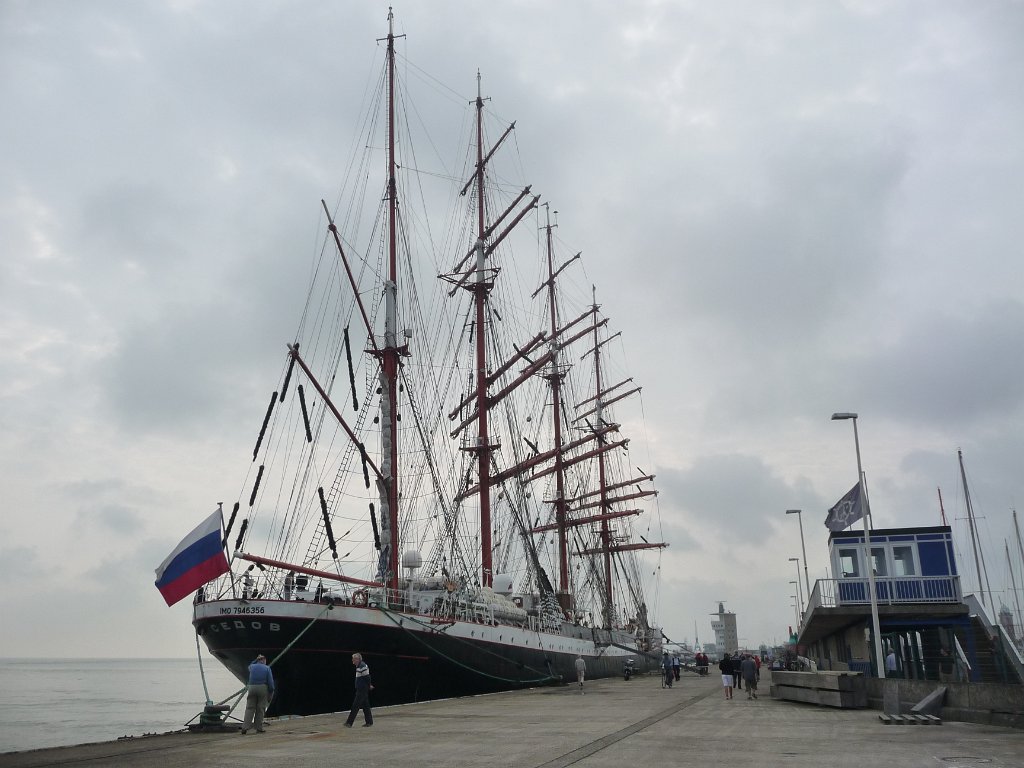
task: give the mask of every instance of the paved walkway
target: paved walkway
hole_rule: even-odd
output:
[[[842,710],[771,700],[766,679],[759,700],[747,700],[744,691],[725,702],[718,676],[698,677],[686,674],[672,689],[662,689],[658,678],[612,679],[588,682],[583,696],[574,685],[377,709],[374,728],[344,728],[344,715],[327,715],[268,722],[266,734],[174,734],[123,741],[0,755],[0,768],[25,768],[54,765],[123,768],[251,768],[255,766],[392,768],[447,767],[586,768],[661,766],[792,768],[898,768],[950,768],[978,764],[1024,768],[1024,731],[956,722],[937,726],[884,726],[874,710]]]

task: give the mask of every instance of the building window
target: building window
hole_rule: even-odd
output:
[[[858,553],[856,549],[839,549],[839,557],[842,575],[845,578],[855,578],[860,576]]]
[[[913,548],[910,546],[893,546],[894,576],[912,576],[916,575],[913,553]]]
[[[871,547],[872,559],[872,563],[874,570],[874,575],[883,577],[888,575],[886,562],[885,547]]]

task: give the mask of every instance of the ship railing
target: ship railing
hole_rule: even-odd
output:
[[[194,602],[234,599],[310,602],[358,607],[385,608],[391,611],[419,615],[431,620],[451,619],[492,626],[504,625],[537,628],[537,616],[528,615],[517,621],[497,616],[491,604],[473,600],[465,594],[443,590],[418,590],[362,587],[349,584],[311,584],[312,580],[301,577],[290,577],[269,569],[265,571],[246,571],[236,574],[226,574],[209,582],[197,592]]]
[[[195,602],[230,599],[301,601],[343,604],[366,605],[373,601],[380,604],[383,590],[376,590],[343,583],[324,583],[307,576],[287,574],[276,569],[246,570],[241,572],[225,574],[205,584],[196,594]],[[403,591],[395,591],[395,595],[388,597],[392,604],[401,604],[402,600],[397,598]]]

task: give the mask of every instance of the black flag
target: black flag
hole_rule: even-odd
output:
[[[824,524],[832,531],[842,531],[864,516],[863,506],[861,501],[860,484],[858,483],[833,507],[829,510]]]

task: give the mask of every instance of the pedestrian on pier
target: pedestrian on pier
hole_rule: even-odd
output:
[[[241,732],[243,736],[254,726],[257,733],[264,733],[264,714],[275,692],[275,686],[272,672],[264,655],[260,654],[248,667],[249,672],[245,715]]]
[[[363,727],[369,727],[373,725],[373,719],[369,701],[369,693],[374,687],[371,682],[369,666],[364,662],[361,653],[354,653],[352,657],[352,663],[355,668],[355,693],[350,713],[345,723],[345,727],[352,727],[358,712],[361,708],[365,717]]]
[[[719,663],[719,667],[722,677],[722,681],[726,700],[731,700],[733,691],[733,681],[732,662],[727,651]]]
[[[757,699],[757,665],[751,655],[747,654],[741,663],[741,676],[746,686],[748,695],[748,699]]]
[[[586,670],[586,662],[579,653],[575,661],[575,668],[581,695],[584,691],[583,690]]]
[[[885,659],[885,663],[886,677],[893,678],[897,677],[897,662],[895,650],[891,648]]]
[[[735,687],[739,690],[743,689],[741,669],[742,661],[741,655],[738,650],[731,660],[733,677]]]

